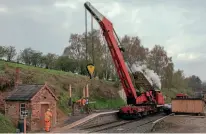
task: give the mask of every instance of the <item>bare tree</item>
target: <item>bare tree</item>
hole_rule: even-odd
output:
[[[31,48],[26,48],[21,52],[20,56],[21,54],[20,58],[21,56],[21,62],[22,60],[25,64],[30,65],[31,65],[32,61],[31,63],[31,58],[34,50]]]
[[[44,56],[43,61],[47,69],[53,69],[55,66],[55,61],[57,60],[58,56],[56,54],[48,53],[48,54]]]
[[[8,46],[7,48],[6,46],[5,52],[5,56],[6,54],[7,61],[10,61],[15,57],[16,53],[17,55],[16,50],[14,46]]]
[[[0,58],[3,58],[5,56],[6,50],[4,46],[0,46]]]
[[[150,69],[154,70],[158,75],[163,76],[163,72],[162,70],[163,68],[168,66],[168,62],[169,63],[173,62],[170,60],[172,59],[168,57],[166,51],[163,49],[165,48],[159,45],[155,45],[153,49],[149,52],[148,58],[148,62],[147,62]]]
[[[41,66],[41,64],[42,52],[37,51],[33,51],[31,54],[31,64],[36,67],[37,66]]]
[[[123,46],[125,50],[124,55],[125,60],[131,64],[135,63],[137,61],[143,61],[141,62],[145,61],[148,53],[148,49],[143,47],[142,45],[141,47],[141,42],[139,38],[137,37],[131,37],[126,35],[126,36],[123,37],[121,41],[121,45]]]

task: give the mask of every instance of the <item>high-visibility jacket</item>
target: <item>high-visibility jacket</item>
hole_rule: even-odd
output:
[[[86,103],[86,99],[82,99],[75,101],[78,103],[82,106],[84,106]]]
[[[86,103],[86,99],[82,99],[81,101],[81,105],[84,106]]]
[[[49,111],[48,110],[45,114],[45,121],[50,121],[52,116],[52,113]]]

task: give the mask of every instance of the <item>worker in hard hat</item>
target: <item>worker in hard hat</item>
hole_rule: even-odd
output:
[[[52,113],[50,109],[48,109],[45,114],[45,120],[44,118],[45,122],[45,131],[49,132],[51,127],[51,125]]]

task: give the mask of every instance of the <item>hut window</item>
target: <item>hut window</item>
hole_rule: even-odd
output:
[[[26,107],[24,103],[21,103],[20,106],[20,115],[22,116],[24,113],[26,109]]]

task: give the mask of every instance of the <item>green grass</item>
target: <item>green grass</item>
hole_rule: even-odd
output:
[[[121,107],[122,106],[126,105],[126,103],[120,98],[113,99],[97,98],[92,98],[88,101],[94,102],[96,103],[93,103],[89,104],[90,108],[95,109],[117,109]],[[68,103],[69,97],[68,97],[66,92],[61,92],[59,97],[58,106],[64,113],[71,113],[72,111],[71,107],[68,106]],[[81,99],[77,96],[73,96],[72,101],[78,101],[76,100]]]
[[[96,102],[97,103],[90,104],[90,107],[93,109],[117,109],[121,107],[122,106],[126,105],[126,104],[121,98],[113,99],[107,99],[101,98],[103,99],[97,98],[93,100],[89,100],[92,101]]]
[[[57,104],[60,109],[66,114],[73,112],[72,111],[71,107],[68,106],[69,96],[68,97],[67,92],[64,91],[60,93],[58,103]],[[72,101],[78,100],[76,98],[72,98]]]
[[[48,69],[37,67],[27,65],[14,63],[8,62],[1,60],[0,61],[0,70],[5,67],[3,66],[6,64],[8,64],[8,66],[14,68],[19,67],[20,69],[33,70],[41,72],[48,74],[63,75],[76,76],[76,74],[69,72],[60,71],[58,70]],[[85,76],[79,75],[77,76],[81,76],[83,77]]]
[[[0,133],[14,133],[16,129],[13,125],[11,121],[3,115],[0,113]]]

